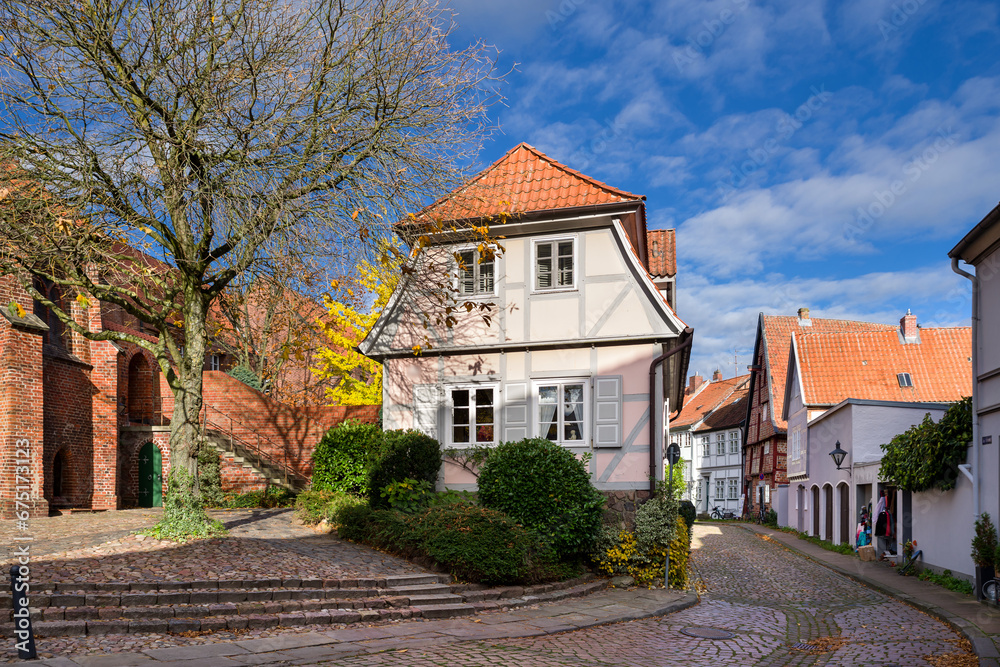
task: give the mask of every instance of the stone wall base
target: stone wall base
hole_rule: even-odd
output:
[[[651,497],[649,490],[618,490],[614,491],[601,491],[606,500],[604,519],[605,524],[613,525],[623,523],[630,529],[634,528],[637,509]]]

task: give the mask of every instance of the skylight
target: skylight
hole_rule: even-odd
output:
[[[900,387],[912,387],[913,385],[912,378],[909,372],[905,372],[903,373],[898,373],[897,376],[898,382]]]

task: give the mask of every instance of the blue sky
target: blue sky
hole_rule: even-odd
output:
[[[498,46],[500,70],[517,64],[503,88],[507,103],[493,109],[501,130],[487,145],[481,160],[487,165],[522,140],[560,161],[619,188],[646,195],[650,228],[677,228],[679,315],[696,330],[690,371],[707,375],[719,366],[726,378],[734,375],[734,349],[745,374],[759,312],[790,315],[805,305],[813,315],[894,323],[910,308],[923,326],[956,326],[970,321],[970,283],[951,272],[947,251],[1000,200],[1000,2],[918,0],[782,1],[734,0],[630,2],[587,0],[450,0],[459,26],[452,39],[458,47],[477,37]]]

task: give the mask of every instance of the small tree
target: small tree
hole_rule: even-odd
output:
[[[955,487],[959,473],[958,466],[965,462],[968,446],[972,438],[972,419],[971,398],[965,398],[952,405],[936,424],[927,413],[921,423],[894,437],[888,444],[882,445],[883,453],[879,476],[907,491],[917,492],[936,487],[942,490],[949,490]]]
[[[972,541],[972,551],[971,556],[975,565],[979,567],[993,567],[997,565],[996,556],[998,549],[998,542],[997,531],[989,514],[984,512],[976,520],[974,526],[974,537]]]

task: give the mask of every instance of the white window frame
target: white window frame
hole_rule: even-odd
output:
[[[449,384],[445,386],[445,401],[447,408],[445,440],[447,447],[460,449],[477,445],[482,446],[495,446],[498,442],[500,428],[499,419],[500,414],[499,403],[499,383],[463,383],[461,384]],[[472,422],[475,416],[475,391],[482,389],[490,389],[493,393],[493,437],[491,441],[477,442],[473,436],[475,426]],[[470,410],[470,436],[471,442],[456,442],[454,438],[454,430],[455,429],[453,391],[469,390],[470,394],[470,401],[468,409]]]
[[[483,297],[493,297],[497,296],[498,269],[499,257],[495,254],[490,263],[493,267],[493,280],[492,291],[479,291],[480,281],[481,254],[477,245],[464,245],[453,248],[453,253],[458,254],[469,252],[473,252],[473,262],[471,267],[473,271],[473,285],[474,291],[470,293],[464,293],[460,291],[461,275],[460,277],[461,266],[458,260],[453,257],[455,272],[453,279],[453,289],[458,300],[471,300]],[[496,252],[497,248],[491,248]]]
[[[725,432],[716,434],[716,450],[715,452],[717,456],[724,456],[726,453],[726,445]]]
[[[209,369],[212,371],[221,371],[221,355],[215,354],[211,354],[209,361]]]
[[[716,478],[715,483],[715,500],[725,500],[726,496],[726,480],[723,478]]]
[[[545,293],[577,290],[580,267],[578,255],[579,243],[576,235],[567,236],[545,237],[532,240],[530,261],[531,271],[531,293]],[[538,246],[548,244],[553,245],[553,266],[552,270],[554,283],[558,282],[558,243],[568,241],[572,243],[573,252],[572,256],[573,266],[573,280],[571,285],[556,285],[546,288],[538,287],[537,252]]]
[[[727,498],[730,500],[738,500],[738,482],[737,478],[729,478],[727,482],[727,487],[728,493]]]
[[[539,439],[547,437],[542,431],[540,408],[541,404],[539,391],[542,386],[559,386],[558,393],[561,397],[564,385],[582,384],[582,401],[583,417],[581,421],[583,431],[581,440],[564,440],[560,438],[554,443],[565,447],[589,447],[591,443],[591,422],[594,418],[591,403],[591,379],[586,377],[555,377],[553,378],[536,378],[532,382],[531,408],[533,413],[532,422],[534,432]],[[563,410],[557,410],[558,420],[557,433],[563,433]]]
[[[739,454],[739,435],[737,431],[732,431],[729,435],[729,454]]]

